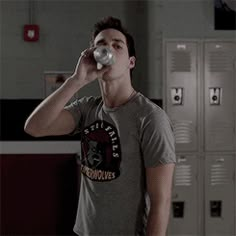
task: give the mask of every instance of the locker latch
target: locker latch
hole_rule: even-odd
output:
[[[210,201],[210,213],[211,217],[221,217],[222,209],[222,201],[217,201],[213,200],[215,201]]]
[[[184,216],[184,202],[182,201],[174,201],[176,202],[172,202],[173,217],[176,218],[183,218]]]
[[[219,105],[221,104],[222,96],[222,88],[216,87],[214,88],[209,88],[210,101],[210,105]]]
[[[172,104],[175,105],[183,105],[183,88],[175,87],[177,88],[171,88],[171,96]]]

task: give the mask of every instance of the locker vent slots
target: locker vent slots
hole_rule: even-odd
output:
[[[190,52],[184,51],[175,51],[171,52],[172,56],[171,54],[172,61],[171,59],[171,72],[191,72],[191,57]]]
[[[193,138],[193,122],[188,120],[176,120],[172,121],[173,128],[176,141],[177,144],[184,144],[191,143]]]
[[[231,182],[231,178],[228,171],[227,170],[224,165],[224,163],[216,163],[211,165],[211,169],[210,174],[211,172],[210,181],[211,185],[213,186],[217,185],[221,185],[230,184]]]
[[[174,177],[174,185],[177,186],[191,186],[192,184],[192,174],[191,165],[185,164],[180,164],[176,166]]]
[[[218,51],[210,51],[209,54],[209,68],[210,72],[228,72],[233,71],[233,65],[232,60],[233,62],[233,57],[232,53],[228,52]]]

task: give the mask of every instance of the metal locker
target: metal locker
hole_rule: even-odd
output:
[[[172,122],[173,127],[176,140],[176,150],[181,152],[186,151],[196,151],[197,147],[197,135],[198,131],[197,118],[198,105],[197,86],[198,81],[197,62],[197,43],[193,42],[177,42],[167,41],[165,44],[165,54],[166,58],[164,72],[165,70],[164,91],[163,90],[164,96],[165,108]]]
[[[236,149],[235,120],[236,105],[235,101],[236,77],[234,64],[236,59],[236,43],[224,42],[205,42],[204,47],[204,66],[205,64],[204,72],[205,94],[205,151],[216,151],[220,150],[225,151],[232,151]]]
[[[206,156],[205,163],[205,235],[210,236],[224,236],[235,235],[235,196],[235,179],[234,174],[235,162],[234,164],[235,159],[233,155],[216,154],[216,155],[211,154]]]
[[[168,230],[168,236],[175,235],[197,235],[197,232],[199,232],[198,216],[200,207],[198,205],[198,182],[197,178],[198,168],[198,160],[196,156],[192,155],[177,155],[177,161],[173,180],[172,201],[171,208],[169,225]]]

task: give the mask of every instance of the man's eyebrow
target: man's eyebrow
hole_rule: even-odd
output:
[[[119,42],[125,44],[126,44],[123,40],[119,39],[114,39],[116,38],[112,39],[112,41]]]
[[[119,43],[122,43],[126,45],[126,44],[123,40],[115,38],[114,38],[111,40]],[[104,40],[106,39],[101,39],[99,40],[95,43],[96,45],[107,42]]]

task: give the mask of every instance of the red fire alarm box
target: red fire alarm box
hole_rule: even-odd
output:
[[[39,40],[39,26],[37,25],[24,25],[24,40],[27,41],[31,42],[35,42]]]

